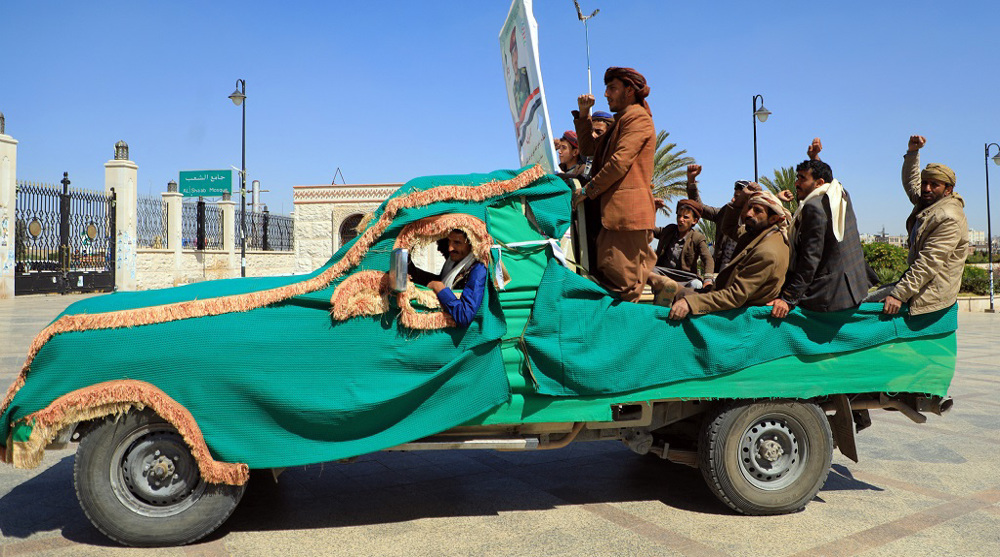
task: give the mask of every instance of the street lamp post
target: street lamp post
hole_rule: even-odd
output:
[[[754,164],[755,168],[754,181],[758,182],[757,142],[756,123],[759,119],[762,123],[765,122],[771,113],[763,105],[763,96],[759,94],[753,96],[753,121],[754,143]],[[760,98],[760,106],[758,109],[757,102]]]
[[[986,172],[986,203],[987,219],[988,267],[990,290],[990,303],[989,312],[994,313],[994,287],[991,225],[989,195],[989,171],[988,162],[990,158],[990,148],[996,145],[998,152],[993,158],[993,161],[1000,166],[1000,146],[996,143],[989,143],[985,145],[985,151],[984,164]]]
[[[246,161],[245,153],[246,137],[246,114],[244,102],[246,98],[245,91],[245,80],[239,78],[236,82],[236,90],[228,97],[237,106],[242,106],[242,139],[241,143],[242,151],[241,171],[240,174],[241,214],[240,232],[241,240],[241,277],[246,277]]]

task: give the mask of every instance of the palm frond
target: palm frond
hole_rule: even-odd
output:
[[[796,211],[799,203],[795,195],[796,192],[794,187],[796,175],[793,167],[782,167],[773,171],[774,179],[764,176],[760,180],[760,184],[776,195],[783,190],[789,191],[793,194],[793,198],[791,202],[783,202],[783,205],[793,213]]]
[[[672,211],[671,207],[673,198],[686,195],[686,176],[687,166],[696,162],[693,157],[686,156],[687,150],[676,151],[676,143],[666,143],[669,132],[661,131],[657,133],[652,182],[654,197],[662,198],[666,203],[665,214],[670,215]]]

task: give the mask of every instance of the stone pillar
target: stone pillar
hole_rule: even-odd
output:
[[[182,229],[182,210],[183,194],[179,193],[177,183],[171,179],[167,186],[167,192],[160,193],[166,205],[167,211],[167,247],[173,252],[172,283],[175,287],[181,283],[183,276],[182,270],[183,262]]]
[[[128,145],[123,141],[119,141],[115,146],[115,159],[105,163],[105,192],[109,194],[113,187],[117,195],[116,210],[115,253],[116,257],[115,274],[116,290],[125,291],[136,290],[136,252],[137,218],[137,165],[128,159]]]
[[[16,226],[15,204],[16,200],[16,154],[18,142],[4,132],[3,116],[0,112],[0,299],[13,298],[15,291],[15,260]]]
[[[222,200],[216,203],[221,211],[223,234],[223,249],[228,255],[227,269],[233,272],[232,276],[236,277],[239,276],[239,256],[236,249],[238,230],[235,218],[235,210],[236,202],[231,199],[231,194],[224,194]]]

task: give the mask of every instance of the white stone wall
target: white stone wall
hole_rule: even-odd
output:
[[[182,250],[180,257],[180,264],[175,266],[175,255],[173,250],[161,250],[140,248],[137,253],[136,275],[137,289],[144,290],[166,288],[203,281],[239,277],[240,273],[238,258],[234,264],[228,251],[212,251]],[[247,251],[247,277],[284,275],[291,274],[295,267],[295,256],[293,252]]]

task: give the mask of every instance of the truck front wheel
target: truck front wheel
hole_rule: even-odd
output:
[[[193,542],[213,531],[229,517],[242,496],[245,487],[205,483],[200,474],[197,464],[184,441],[174,427],[149,410],[139,412],[131,411],[116,418],[106,418],[91,429],[81,441],[75,458],[74,479],[78,498],[86,515],[99,530],[114,541],[130,546],[152,546],[181,545]]]
[[[826,480],[832,462],[833,440],[828,420],[822,410],[814,404],[794,402],[738,402],[722,408],[704,424],[699,444],[699,465],[711,491],[722,501],[738,512],[751,515],[773,515],[799,511],[816,495]]]

